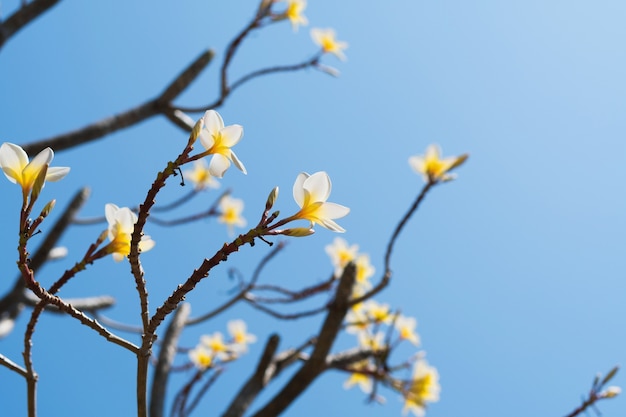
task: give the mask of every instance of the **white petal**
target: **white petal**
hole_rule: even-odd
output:
[[[319,223],[320,225],[321,226],[326,228],[332,231],[341,233],[345,232],[345,229],[344,229],[335,222],[333,220],[327,219],[320,219]]]
[[[141,252],[145,252],[150,250],[151,249],[155,246],[155,241],[151,239],[149,235],[144,235],[139,243],[139,248]]]
[[[201,143],[205,148],[207,150],[211,149],[215,143],[213,135],[207,130],[206,129],[202,129],[198,137],[198,138]]]
[[[215,177],[219,178],[223,178],[223,176],[226,171],[230,166],[230,160],[224,156],[220,154],[214,154],[209,164],[209,172]]]
[[[341,218],[345,216],[350,212],[350,208],[335,203],[327,202],[321,206],[318,212],[318,216],[322,218],[330,219],[334,219]]]
[[[231,151],[231,156],[233,164],[241,171],[245,174],[247,174],[247,171],[245,167],[235,154],[235,153]]]
[[[223,145],[224,145],[230,148],[239,142],[243,136],[243,127],[239,125],[229,125],[220,130],[222,135]]]
[[[436,144],[432,144],[427,147],[425,154],[425,159],[438,159],[441,154],[441,148]]]
[[[421,156],[413,156],[409,158],[409,163],[412,169],[416,172],[422,174],[425,172],[425,162],[423,157]]]
[[[120,225],[120,232],[131,234],[134,228],[134,223],[137,221],[136,216],[128,207],[123,207],[117,211],[116,215],[116,219]]]
[[[304,201],[305,194],[303,186],[304,182],[310,177],[308,173],[302,172],[297,177],[293,187],[293,193],[294,199],[300,208],[302,208]]]
[[[5,168],[9,168],[13,171],[21,173],[28,163],[28,157],[26,153],[20,146],[8,142],[4,142],[0,147],[0,167]]]
[[[105,205],[105,218],[106,218],[109,225],[110,226],[114,225],[116,221],[116,214],[119,210],[119,208],[116,204],[109,203]]]
[[[216,111],[212,110],[208,110],[203,117],[204,124],[206,129],[212,134],[219,132],[223,127],[224,129],[224,124],[223,120],[220,115]]]
[[[46,176],[46,181],[50,181],[52,182],[57,181],[63,178],[69,173],[70,169],[69,167],[51,167],[53,168],[48,168]]]
[[[24,168],[22,172],[22,179],[32,178],[34,183],[34,180],[45,166],[49,165],[49,164],[53,158],[54,154],[51,148],[48,147],[43,150],[31,161]]]
[[[311,202],[325,202],[328,198],[330,194],[332,186],[330,179],[326,172],[321,171],[313,174],[307,179],[303,185],[304,188],[309,192],[310,196]]]

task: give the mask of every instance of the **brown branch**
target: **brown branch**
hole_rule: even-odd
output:
[[[350,305],[355,305],[372,297],[384,289],[388,285],[392,275],[391,264],[391,257],[395,243],[397,239],[411,217],[417,210],[424,199],[429,190],[439,182],[429,181],[423,188],[409,209],[397,225],[388,243],[384,259],[385,271],[379,283],[365,294],[352,300]]]
[[[59,2],[61,0],[35,0],[30,3],[24,4],[6,20],[0,23],[0,48],[2,48],[7,41],[20,30],[47,11]]]
[[[13,371],[26,378],[28,377],[28,372],[22,367],[18,365],[9,359],[5,356],[1,354],[0,355],[0,365],[2,365]]]
[[[31,257],[30,268],[34,270],[40,269],[47,260],[48,254],[55,246],[73,219],[86,201],[90,193],[89,188],[81,188],[74,196],[65,210],[47,234],[39,247]],[[0,327],[8,329],[6,333],[0,333],[0,338],[6,336],[12,327],[2,323],[8,320],[13,321],[16,319],[23,308],[26,300],[24,280],[20,274],[16,279],[12,289],[0,299]]]
[[[162,417],[164,414],[164,404],[168,379],[174,358],[177,351],[177,343],[191,309],[189,303],[182,303],[175,312],[169,325],[165,333],[162,343],[154,373],[150,398],[149,411],[150,417]]]
[[[171,111],[170,102],[195,80],[202,71],[210,62],[215,54],[212,50],[206,50],[172,81],[159,97],[150,100],[126,111],[101,120],[79,129],[59,135],[29,143],[22,148],[29,154],[35,154],[46,147],[50,147],[56,151],[64,150],[96,140],[106,135],[141,122],[153,116],[160,114],[170,114],[169,119],[176,115]]]
[[[211,311],[202,315],[198,318],[190,319],[186,322],[186,325],[192,325],[201,323],[214,317],[226,310],[237,302],[245,299],[247,293],[253,288],[266,264],[273,258],[285,247],[286,243],[281,241],[279,241],[277,245],[271,250],[269,254],[264,257],[254,271],[253,276],[249,283],[243,287],[244,288],[234,296],[219,307],[214,309]]]
[[[283,388],[279,393],[274,396],[262,409],[255,413],[253,417],[274,417],[280,415],[300,395],[305,391],[308,387],[326,368],[327,356],[337,336],[344,318],[350,306],[349,300],[355,280],[356,268],[352,262],[345,267],[336,292],[335,298],[328,308],[328,313],[320,331],[315,347],[310,357]]]
[[[115,303],[115,299],[113,297],[104,295],[104,296],[85,297],[81,298],[64,299],[65,302],[71,305],[78,310],[87,311],[92,313],[96,311],[112,307]],[[40,300],[32,293],[27,293],[24,300],[25,304],[31,307],[33,307],[38,304]],[[46,305],[45,310],[52,313],[64,313],[53,305]]]
[[[260,358],[254,373],[242,387],[230,404],[228,408],[222,415],[222,417],[239,417],[243,415],[260,392],[266,385],[270,381],[265,377],[279,343],[280,339],[277,334],[272,334],[266,343],[264,350]]]

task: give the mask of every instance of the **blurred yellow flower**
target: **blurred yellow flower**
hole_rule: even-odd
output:
[[[205,335],[201,336],[201,344],[207,349],[209,349],[212,355],[217,358],[223,360],[227,359],[230,355],[229,354],[230,350],[228,345],[224,341],[223,336],[221,332],[216,332],[211,335]]]
[[[340,59],[345,61],[346,59],[345,55],[343,52],[348,46],[348,42],[338,41],[336,39],[336,34],[334,30],[330,28],[325,29],[317,28],[312,28],[310,34],[314,42],[314,43],[321,47],[323,53],[332,53]]]
[[[233,340],[233,345],[232,347],[236,352],[241,353],[247,351],[247,345],[256,342],[256,336],[247,332],[247,328],[246,323],[242,320],[230,320],[227,325],[228,330]]]
[[[213,361],[213,352],[203,345],[199,343],[194,349],[190,350],[188,354],[191,361],[197,368],[202,369],[207,369],[212,365]]]
[[[416,346],[418,346],[420,342],[419,337],[415,331],[415,328],[418,322],[412,317],[406,317],[401,315],[396,318],[395,322],[395,326],[399,333],[400,339],[407,340]]]
[[[294,184],[293,191],[294,199],[301,209],[292,218],[299,219],[309,220],[312,226],[316,223],[332,231],[339,232],[344,232],[345,230],[332,220],[343,217],[349,213],[350,209],[346,207],[333,203],[327,202],[332,187],[330,179],[326,172],[321,171],[311,175],[304,173],[299,174]]]
[[[41,175],[43,170],[45,170],[45,181],[57,181],[65,177],[70,170],[70,167],[48,167],[54,156],[52,149],[48,147],[44,149],[29,162],[28,154],[19,146],[5,141],[0,147],[0,166],[8,180],[21,186],[23,194],[23,203],[25,206],[29,194],[30,194],[37,179]],[[43,189],[44,182],[41,186]]]
[[[185,178],[186,178],[194,183],[196,189],[213,188],[219,188],[220,184],[213,175],[212,175],[206,162],[204,159],[199,159],[201,160],[194,161],[193,168],[183,172]]]
[[[371,264],[370,260],[369,255],[365,254],[359,254],[355,261],[356,269],[356,276],[355,285],[359,287],[364,290],[369,290],[372,286],[369,280],[375,273],[375,268]]]
[[[403,415],[406,415],[409,411],[413,412],[416,416],[421,417],[425,415],[426,403],[438,401],[440,392],[439,377],[437,370],[433,367],[429,366],[425,360],[421,359],[415,363],[412,380],[408,384],[403,391],[403,395],[405,400]]]
[[[350,262],[355,260],[359,248],[356,244],[349,246],[346,240],[337,236],[333,241],[333,243],[326,246],[325,250],[331,260],[332,265],[335,269],[334,274],[335,277],[339,277],[342,273],[345,266]]]
[[[247,172],[244,166],[231,149],[235,145],[240,141],[243,135],[243,127],[239,125],[233,125],[225,126],[222,117],[215,110],[208,110],[202,118],[202,127],[199,136],[199,140],[206,149],[206,153],[213,155],[208,167],[210,174],[218,178],[222,178],[225,172],[230,166],[231,162],[246,175]]]
[[[230,234],[233,235],[235,226],[240,227],[244,227],[246,224],[246,220],[241,216],[244,206],[243,200],[230,197],[227,195],[220,200],[220,210],[221,214],[218,221],[227,225]]]
[[[285,17],[288,18],[291,24],[294,31],[298,31],[299,25],[308,25],[308,20],[303,14],[304,9],[305,9],[307,4],[306,0],[284,0],[285,3],[287,3],[287,8],[284,14]]]
[[[116,205],[110,203],[105,205],[105,216],[108,223],[108,235],[110,242],[107,246],[108,251],[112,254],[115,261],[118,262],[130,254],[130,249],[131,238],[137,218],[136,214],[126,207],[120,208]],[[143,252],[147,251],[154,247],[155,243],[148,235],[143,235],[139,244],[139,250]]]
[[[369,370],[370,366],[368,360],[364,360],[351,365],[351,370],[354,370],[356,372],[352,372],[350,377],[345,381],[344,386],[345,389],[349,389],[355,385],[358,385],[363,392],[368,394],[372,392],[373,385],[371,377],[364,373]]]
[[[424,155],[413,156],[409,158],[409,163],[413,170],[422,175],[425,182],[449,181],[455,178],[455,174],[449,174],[449,171],[461,165],[468,157],[468,153],[457,157],[440,158],[441,150],[437,144],[432,144],[428,146]]]

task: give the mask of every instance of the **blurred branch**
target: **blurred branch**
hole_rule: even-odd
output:
[[[24,27],[47,11],[59,2],[61,0],[35,0],[30,3],[23,3],[21,7],[8,18],[0,23],[0,50],[8,40],[20,30]]]
[[[90,193],[90,189],[85,187],[78,191],[71,200],[68,206],[55,223],[45,237],[43,241],[31,258],[30,263],[30,267],[34,270],[39,270],[47,260],[48,254],[52,248],[54,248],[70,223],[86,201]],[[5,337],[12,328],[12,323],[16,319],[23,308],[26,300],[24,280],[20,274],[16,279],[12,288],[0,301],[0,338]]]
[[[320,331],[314,348],[309,358],[282,389],[261,409],[253,417],[275,417],[282,413],[326,368],[326,362],[327,356],[340,329],[341,325],[350,305],[349,300],[355,280],[356,268],[353,263],[349,263],[344,269],[333,300],[328,308],[328,313]]]
[[[164,404],[168,379],[174,358],[177,350],[176,349],[180,335],[191,310],[189,303],[182,303],[175,312],[165,333],[162,343],[154,373],[150,397],[149,412],[149,417],[163,417],[164,413]]]
[[[114,297],[102,295],[104,296],[85,297],[81,298],[63,299],[66,303],[70,304],[75,308],[79,310],[93,312],[111,307],[116,303]],[[40,301],[33,293],[26,293],[25,296],[24,301],[26,305],[33,307]],[[53,305],[47,305],[44,310],[53,313],[64,313]]]
[[[207,50],[197,58],[170,83],[160,96],[126,111],[101,120],[79,129],[59,135],[29,143],[22,148],[29,154],[36,154],[45,147],[50,147],[57,151],[68,149],[100,138],[106,135],[138,123],[158,114],[167,114],[170,120],[174,117],[178,117],[179,121],[184,119],[171,109],[170,102],[189,86],[206,67],[211,61],[214,55],[213,50]]]
[[[616,365],[601,381],[599,375],[595,377],[594,381],[586,399],[583,400],[582,404],[565,417],[575,417],[586,411],[590,407],[595,407],[595,405],[598,401],[615,397],[621,393],[621,389],[615,386],[611,386],[604,389],[605,385],[613,378],[619,369]]]
[[[238,417],[244,414],[258,394],[266,385],[269,381],[266,377],[267,372],[279,343],[280,339],[279,334],[272,334],[267,341],[263,352],[260,358],[254,373],[242,387],[230,404],[228,408],[222,417]]]
[[[286,243],[280,240],[273,249],[264,257],[256,268],[249,283],[242,288],[236,295],[219,307],[194,319],[189,319],[186,323],[186,325],[194,325],[208,320],[224,311],[239,301],[245,299],[246,295],[254,286],[258,280],[262,271],[267,263],[272,259],[285,247]]]

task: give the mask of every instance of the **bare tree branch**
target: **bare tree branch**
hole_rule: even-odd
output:
[[[164,336],[159,354],[158,361],[154,373],[150,397],[149,412],[149,417],[163,417],[164,413],[164,404],[168,379],[176,352],[177,343],[191,309],[189,303],[182,303],[175,312]]]
[[[272,334],[268,340],[254,373],[242,387],[231,403],[226,411],[222,416],[225,417],[238,417],[242,416],[262,389],[264,388],[268,381],[266,377],[267,372],[279,343],[280,339],[277,334]]]
[[[24,27],[47,11],[59,2],[61,0],[35,0],[28,4],[24,4],[6,20],[0,23],[0,48],[2,48],[7,41],[20,30]]]
[[[335,298],[328,308],[328,313],[320,331],[315,347],[310,357],[283,388],[279,393],[274,396],[262,409],[255,413],[253,417],[275,417],[282,413],[295,399],[305,391],[308,387],[326,368],[327,356],[340,329],[341,325],[350,305],[349,300],[355,280],[356,268],[352,262],[345,267],[336,292]]]
[[[213,50],[206,50],[172,81],[159,97],[150,100],[126,111],[101,120],[79,129],[66,133],[26,144],[22,148],[29,154],[35,154],[46,147],[50,147],[57,151],[64,150],[99,139],[106,135],[138,123],[158,114],[167,114],[169,119],[178,118],[180,123],[184,123],[184,118],[178,113],[172,110],[170,106],[170,101],[179,95],[202,71],[211,61],[214,55]]]

